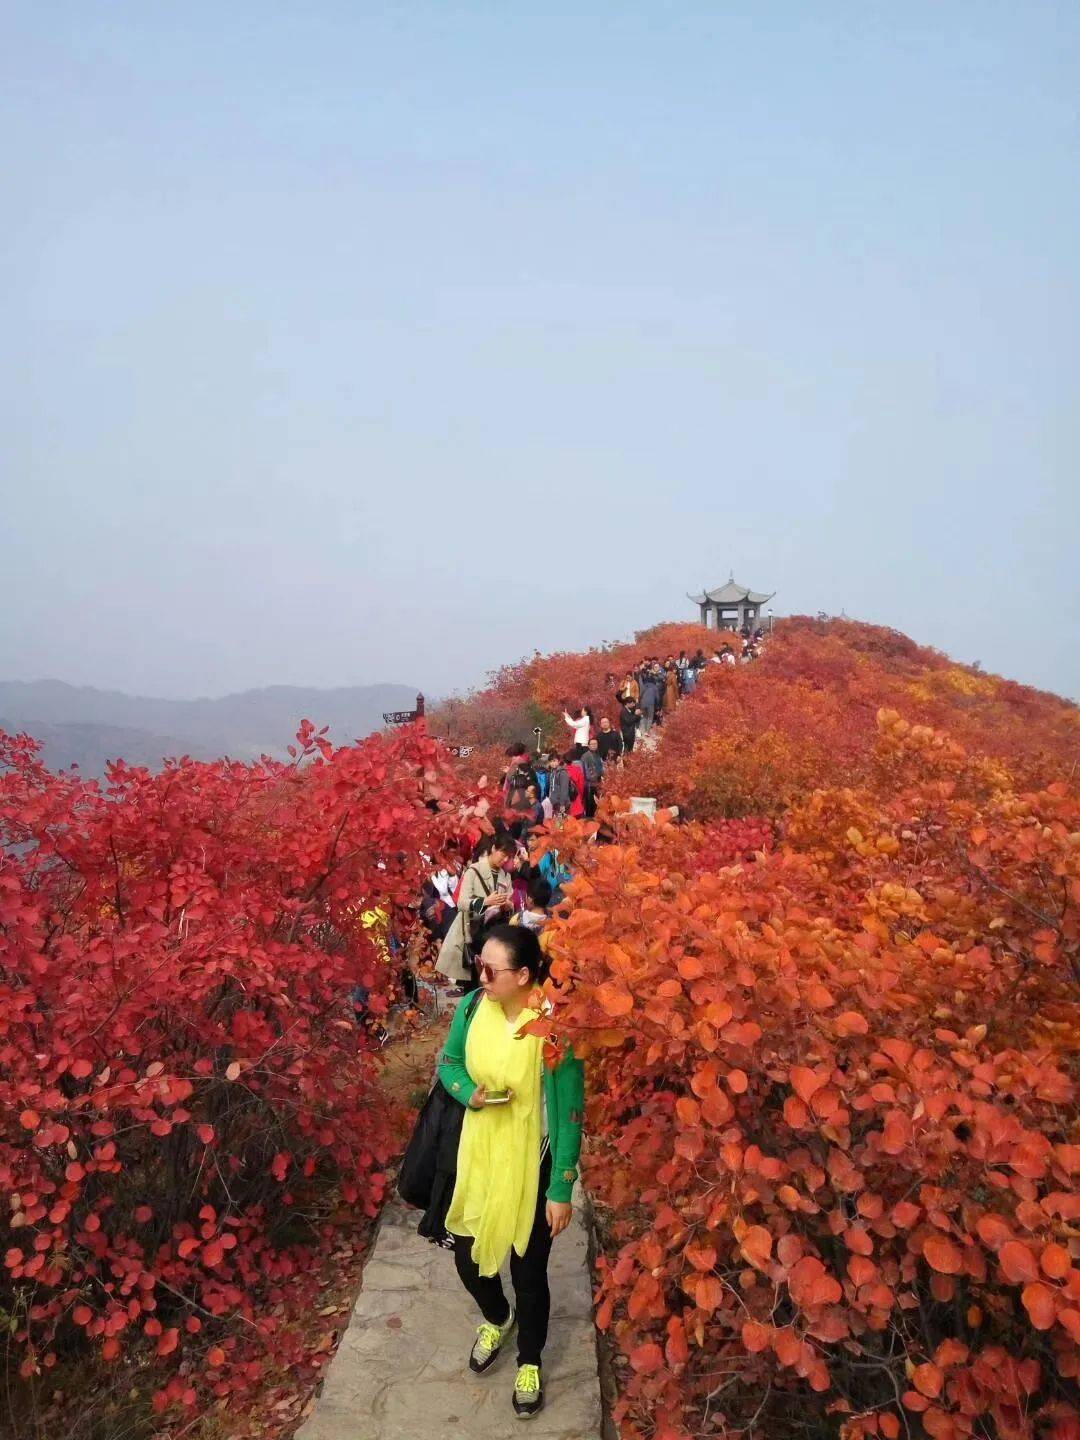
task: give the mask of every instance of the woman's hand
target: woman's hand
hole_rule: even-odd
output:
[[[572,1217],[573,1209],[572,1204],[565,1202],[554,1202],[549,1199],[546,1203],[546,1217],[553,1239],[568,1227]]]
[[[469,1100],[468,1104],[469,1108],[479,1109],[483,1108],[486,1103],[486,1089],[483,1085],[478,1085]]]

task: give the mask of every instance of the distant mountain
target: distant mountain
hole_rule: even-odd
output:
[[[44,759],[53,770],[77,763],[86,775],[101,775],[108,759],[122,758],[154,767],[166,756],[188,755],[204,759],[227,755],[247,761],[265,753],[283,757],[302,719],[330,727],[329,738],[339,746],[382,728],[382,712],[413,708],[417,688],[390,684],[323,689],[277,686],[237,693],[214,699],[170,700],[145,697],[45,680],[32,682],[0,681],[0,729],[29,732],[44,743]]]

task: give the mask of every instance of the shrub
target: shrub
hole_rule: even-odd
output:
[[[614,819],[619,844],[592,845],[588,826],[566,826],[559,851],[576,869],[569,910],[549,930],[557,1012],[536,1027],[587,1056],[590,1148],[585,1172],[609,1241],[599,1260],[598,1323],[611,1335],[624,1369],[616,1416],[625,1439],[684,1440],[707,1431],[794,1436],[1076,1437],[1075,1387],[1080,1353],[1080,1198],[1076,1193],[1075,1072],[1080,1044],[1080,805],[1061,781],[1024,793],[1000,760],[969,753],[947,735],[881,710],[862,785],[813,789],[786,807],[776,850],[720,870],[701,865],[702,827]]]
[[[28,737],[0,735],[0,1250],[0,1305],[10,1362],[27,1383],[82,1356],[157,1366],[156,1409],[236,1396],[293,1353],[274,1313],[283,1289],[312,1285],[313,1263],[332,1237],[331,1208],[340,1201],[370,1216],[378,1211],[398,1138],[394,1117],[376,1095],[372,1063],[347,1001],[353,986],[366,986],[374,1013],[384,1010],[397,985],[382,918],[418,893],[423,853],[436,854],[454,819],[424,803],[457,785],[420,725],[336,751],[305,721],[292,764],[172,761],[157,774],[117,763],[104,786],[44,770]]]

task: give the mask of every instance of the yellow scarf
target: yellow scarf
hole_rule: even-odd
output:
[[[516,1038],[514,1032],[538,1014],[526,1008],[511,1025],[498,1001],[486,996],[479,1004],[468,1031],[464,1058],[470,1078],[491,1090],[512,1089],[513,1096],[509,1104],[466,1110],[458,1154],[457,1179],[446,1221],[448,1232],[473,1236],[472,1255],[482,1276],[496,1275],[512,1246],[519,1256],[525,1253],[534,1221],[538,1190],[541,1141],[540,1108],[542,1073],[542,1039],[536,1035]]]

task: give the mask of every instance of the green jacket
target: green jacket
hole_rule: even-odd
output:
[[[546,1198],[554,1202],[569,1203],[577,1176],[581,1145],[584,1104],[584,1068],[582,1062],[574,1058],[571,1050],[555,1069],[544,1068],[544,1080],[549,1142],[552,1160],[551,1175]],[[469,1075],[465,1062],[466,1035],[480,1001],[472,1005],[470,995],[457,1006],[438,1070],[439,1079],[449,1094],[466,1107],[477,1086]]]

